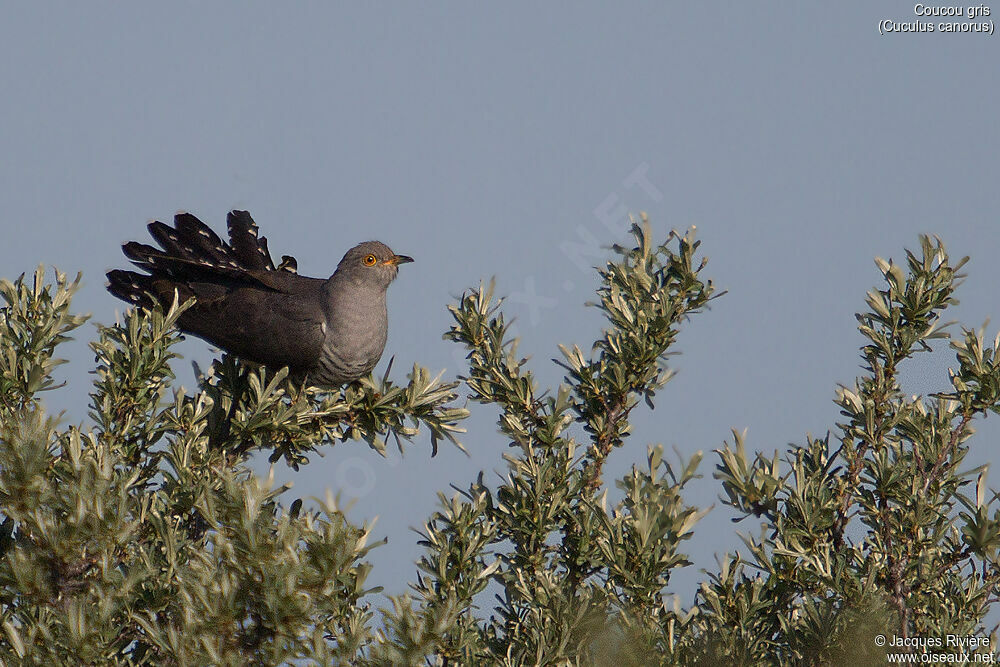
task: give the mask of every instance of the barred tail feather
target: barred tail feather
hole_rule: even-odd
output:
[[[152,277],[131,271],[119,270],[112,270],[106,274],[108,279],[107,289],[111,294],[120,299],[140,307],[152,309],[154,305],[151,295],[154,291]]]
[[[240,265],[252,270],[275,270],[275,266],[268,250],[266,237],[258,237],[258,227],[247,211],[233,210],[227,215],[227,225],[229,233],[231,252]]]

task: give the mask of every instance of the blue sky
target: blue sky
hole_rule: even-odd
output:
[[[706,506],[718,498],[711,453],[734,429],[748,428],[748,446],[768,452],[833,428],[839,414],[832,401],[837,383],[852,383],[860,369],[855,314],[878,279],[872,256],[901,257],[922,232],[940,235],[954,256],[973,256],[953,317],[972,327],[1000,317],[997,293],[1000,58],[996,36],[878,33],[881,19],[915,21],[912,2],[543,4],[139,3],[86,3],[7,3],[0,26],[0,273],[10,279],[42,262],[85,277],[75,308],[109,324],[124,307],[103,290],[104,272],[124,265],[120,243],[146,237],[144,222],[188,209],[221,232],[229,209],[250,209],[276,256],[294,254],[304,275],[329,276],[346,248],[373,237],[416,259],[389,290],[390,338],[382,365],[394,354],[398,381],[414,361],[454,377],[463,356],[440,337],[450,323],[445,306],[466,288],[495,275],[541,383],[553,386],[562,375],[552,362],[559,342],[590,346],[603,321],[585,305],[597,281],[565,248],[583,240],[599,246],[625,240],[624,212],[647,211],[659,236],[696,224],[710,262],[706,272],[728,294],[684,326],[672,364],[680,373],[658,396],[656,412],[638,415],[635,438],[609,462],[608,473],[619,476],[644,457],[647,442],[708,453],[689,501]],[[436,506],[436,493],[471,482],[479,470],[502,470],[503,441],[494,432],[495,411],[474,405],[464,454],[446,446],[433,460],[425,434],[400,458],[384,460],[361,444],[338,446],[298,473],[279,468],[277,476],[295,482],[294,496],[322,496],[327,487],[357,498],[352,519],[379,518],[375,533],[391,541],[373,553],[372,581],[401,594],[419,552],[413,532]],[[757,531],[716,506],[687,545],[695,565],[676,575],[673,588],[687,602],[715,555],[741,546],[735,530]],[[86,418],[90,325],[64,351],[66,388],[46,401],[73,423]],[[908,392],[945,389],[947,353],[924,356],[905,371]],[[205,343],[191,338],[183,346],[178,382],[192,386],[191,359],[206,364],[213,356]],[[998,430],[988,421],[974,442],[970,465],[993,460]]]

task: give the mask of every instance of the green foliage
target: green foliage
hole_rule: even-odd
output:
[[[648,225],[632,228],[638,244],[633,250],[615,246],[616,259],[601,270],[600,305],[610,325],[589,356],[578,349],[563,349],[568,378],[553,395],[539,392],[525,359],[519,359],[490,285],[464,295],[451,310],[455,323],[445,337],[467,347],[470,370],[466,380],[474,401],[497,404],[501,411],[499,430],[510,439],[506,476],[494,491],[479,481],[443,506],[427,525],[423,543],[429,550],[419,565],[424,575],[415,585],[419,608],[394,617],[394,627],[429,627],[427,620],[449,611],[452,628],[425,638],[421,648],[446,661],[492,664],[551,664],[567,659],[645,661],[648,649],[660,650],[665,628],[677,623],[677,613],[665,607],[661,594],[672,570],[688,563],[678,549],[701,514],[681,501],[680,489],[694,477],[699,455],[676,471],[663,459],[661,447],[650,448],[647,466],[618,483],[626,497],[609,511],[604,493],[600,493],[602,463],[629,433],[629,415],[641,397],[651,404],[655,391],[666,383],[670,374],[661,364],[680,323],[712,298],[712,283],[700,281],[694,255],[699,243],[673,234],[664,245],[652,246]],[[476,597],[491,581],[501,589],[494,616],[484,622],[473,615]],[[387,661],[397,663],[411,659],[407,653],[388,654]],[[589,447],[581,447],[573,432],[588,434]]]
[[[0,399],[8,410],[22,409],[32,403],[37,392],[54,389],[55,383],[51,376],[54,369],[66,361],[52,357],[56,346],[68,338],[67,334],[84,323],[87,318],[68,314],[72,294],[79,288],[80,275],[71,284],[63,273],[56,273],[57,289],[54,295],[45,283],[43,267],[39,267],[30,286],[22,278],[15,283],[0,279],[0,295],[8,305],[0,313],[3,346],[0,350]]]
[[[426,428],[433,444],[456,439],[468,410],[457,406],[459,382],[443,383],[415,364],[405,385],[371,377],[333,392],[292,385],[285,376],[224,358],[199,376],[198,391],[189,394],[173,386],[175,323],[185,304],[163,311],[130,310],[123,323],[99,329],[89,425],[63,427],[43,411],[38,393],[56,387],[54,348],[86,319],[69,313],[74,283],[58,272],[50,285],[40,268],[31,281],[0,282],[0,555],[0,664],[183,665],[303,664],[416,665],[885,664],[874,637],[987,636],[983,622],[997,596],[1000,510],[982,469],[963,469],[975,420],[1000,409],[1000,336],[988,344],[982,331],[966,329],[954,340],[940,319],[962,277],[939,241],[925,238],[903,266],[876,259],[886,287],[867,294],[868,311],[858,315],[865,374],[836,395],[843,419],[834,432],[769,456],[751,452],[739,431],[717,451],[722,503],[762,528],[717,562],[688,606],[668,593],[672,576],[690,564],[682,546],[707,510],[685,503],[684,490],[696,477],[702,454],[669,462],[657,444],[618,481],[612,503],[603,466],[630,441],[632,410],[653,402],[672,375],[665,364],[682,324],[717,296],[692,235],[673,234],[656,246],[645,218],[632,229],[635,247],[616,247],[600,274],[597,304],[608,324],[589,351],[561,347],[565,381],[553,390],[540,389],[488,284],[468,292],[449,308],[455,322],[444,337],[466,348],[469,369],[462,379],[472,402],[497,406],[499,431],[508,444],[501,479],[457,482],[419,533],[424,548],[409,594],[392,596],[387,609],[375,609],[367,553],[378,544],[369,526],[348,523],[336,499],[287,502],[287,489],[253,476],[246,463],[256,453],[298,468],[319,448],[360,440],[382,453],[390,437],[400,446]],[[903,395],[898,379],[901,366],[935,340],[949,340],[958,361],[947,388],[928,397]]]
[[[202,378],[200,390],[193,396],[171,386],[172,345],[179,339],[174,325],[184,305],[162,312],[130,311],[123,324],[99,328],[90,428],[61,428],[41,410],[36,393],[52,387],[53,349],[86,319],[68,315],[69,298],[78,285],[57,272],[55,286],[47,285],[40,267],[31,286],[21,279],[0,284],[6,305],[0,312],[0,387],[0,511],[4,517],[0,537],[0,660],[4,664],[149,664],[208,665],[279,664],[286,661],[351,662],[372,644],[372,609],[365,597],[377,589],[367,585],[370,527],[350,525],[332,497],[307,512],[299,500],[284,508],[278,498],[285,490],[253,476],[246,465],[252,452],[261,451],[299,466],[318,447],[361,438],[382,452],[386,436],[411,440],[424,425],[434,440],[454,438],[467,411],[454,405],[456,383],[443,384],[416,365],[406,386],[396,386],[386,377],[331,392],[287,386],[283,372],[273,375],[224,360]]]
[[[907,252],[906,269],[889,261],[875,259],[887,287],[867,293],[868,312],[858,314],[859,329],[868,342],[861,349],[865,372],[852,387],[841,387],[835,400],[845,418],[835,438],[811,439],[780,457],[748,456],[741,435],[718,451],[721,460],[716,473],[726,495],[722,500],[746,517],[752,514],[765,522],[761,537],[746,539],[750,561],[734,560],[701,591],[704,630],[715,655],[748,664],[772,661],[790,664],[839,663],[846,659],[884,664],[871,639],[876,634],[903,637],[987,636],[982,622],[998,593],[997,545],[1000,516],[995,493],[985,490],[985,469],[962,470],[974,419],[996,410],[1000,366],[995,355],[999,338],[985,349],[981,334],[966,330],[963,339],[951,341],[960,370],[951,377],[953,388],[928,398],[903,395],[898,380],[900,366],[918,352],[930,349],[927,341],[950,338],[940,315],[952,303],[965,258],[952,266],[941,242],[922,236],[920,254]],[[745,564],[762,574],[748,576]]]

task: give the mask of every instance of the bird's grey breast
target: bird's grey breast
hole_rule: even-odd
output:
[[[333,384],[352,381],[370,373],[382,355],[387,338],[386,290],[367,283],[333,276],[324,287],[325,337],[318,372],[311,375],[317,380],[324,380]]]

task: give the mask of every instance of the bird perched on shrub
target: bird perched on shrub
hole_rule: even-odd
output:
[[[410,257],[396,254],[382,242],[368,240],[348,250],[328,280],[297,275],[296,260],[286,255],[276,267],[268,251],[266,238],[258,236],[258,228],[248,212],[233,210],[227,217],[229,244],[189,212],[176,214],[173,227],[158,221],[149,223],[148,230],[161,248],[132,241],[123,245],[124,255],[147,274],[115,269],[108,273],[108,289],[114,296],[147,309],[157,302],[169,308],[176,295],[181,303],[193,297],[196,303],[179,316],[179,329],[201,338],[245,360],[256,362],[275,370],[287,366],[292,377],[308,379],[309,384],[333,388],[370,374],[382,355],[387,337],[386,289],[397,276],[398,265],[414,261]]]

